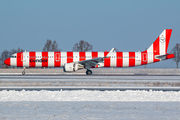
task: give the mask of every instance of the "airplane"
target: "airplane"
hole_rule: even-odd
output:
[[[171,54],[167,53],[167,51],[172,31],[172,29],[165,29],[158,37],[154,42],[147,50],[140,52],[116,52],[113,47],[108,53],[107,51],[103,52],[62,52],[58,51],[54,52],[32,52],[34,51],[28,52],[22,52],[16,53],[10,56],[10,58],[6,59],[4,62],[7,66],[22,67],[24,68],[22,75],[25,75],[25,68],[28,67],[32,68],[37,67],[63,67],[64,72],[74,72],[81,69],[87,69],[86,73],[87,75],[91,75],[92,73],[91,68],[110,67],[132,67],[149,64],[173,58],[175,54]]]

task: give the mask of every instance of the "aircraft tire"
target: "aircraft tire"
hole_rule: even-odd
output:
[[[86,75],[91,75],[92,73],[92,71],[91,70],[87,70],[86,73]]]
[[[25,71],[24,72],[23,70],[22,75],[25,75]]]

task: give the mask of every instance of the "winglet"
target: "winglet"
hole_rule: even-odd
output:
[[[113,48],[109,51],[112,52],[116,52],[114,50],[116,49]]]
[[[111,55],[110,54],[116,51],[115,50],[113,47],[110,51],[105,57],[110,57]]]

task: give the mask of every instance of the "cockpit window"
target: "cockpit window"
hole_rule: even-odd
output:
[[[10,56],[10,58],[16,58],[16,56]]]

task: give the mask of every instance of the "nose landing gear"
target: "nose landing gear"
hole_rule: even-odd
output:
[[[25,66],[22,73],[22,75],[25,75],[25,68],[26,70]]]
[[[91,75],[92,73],[92,71],[87,69],[86,74],[87,75]]]

